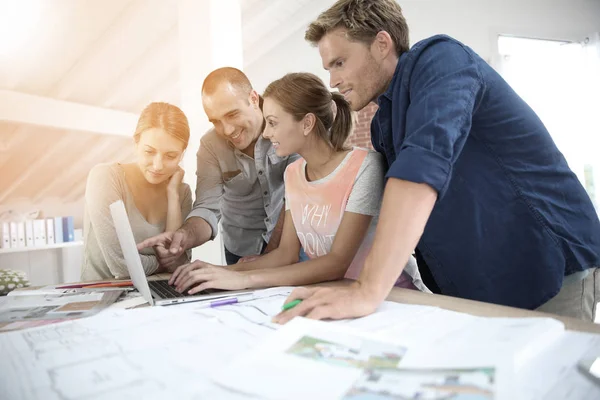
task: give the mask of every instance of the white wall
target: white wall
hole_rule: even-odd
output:
[[[450,35],[470,46],[486,60],[492,61],[496,51],[496,38],[499,33],[550,39],[574,40],[579,41],[592,32],[600,31],[600,0],[399,0],[411,30],[411,44],[430,36],[441,33]],[[246,66],[245,70],[258,91],[262,92],[269,82],[278,78],[289,72],[306,71],[319,75],[324,81],[328,83],[328,74],[322,69],[320,57],[317,50],[304,41],[304,29],[299,29],[268,54],[252,65]],[[323,0],[320,10],[315,10],[315,17],[335,1]]]
[[[512,35],[551,39],[581,41],[588,35],[600,29],[600,1],[596,0],[434,0],[430,1],[408,1],[404,7],[411,32],[412,43],[437,33],[448,34],[469,45],[485,59],[490,60],[496,50],[496,38],[499,33]]]
[[[265,56],[249,66],[245,66],[244,70],[252,83],[253,86],[261,95],[269,83],[281,77],[287,73],[304,71],[316,74],[328,84],[328,75],[321,65],[321,61],[317,49],[304,41],[304,33],[306,28],[304,27],[295,32],[291,35]],[[318,10],[314,17],[318,16]],[[329,2],[323,1],[324,5]]]

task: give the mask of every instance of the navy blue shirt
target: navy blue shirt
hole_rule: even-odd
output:
[[[537,308],[557,294],[566,275],[600,265],[600,222],[587,193],[567,164],[542,122],[533,111],[489,65],[469,48],[448,36],[435,36],[418,43],[400,57],[393,79],[387,91],[378,98],[379,108],[371,124],[372,142],[376,150],[384,154],[389,168],[386,177],[427,184],[437,191],[438,198],[417,248],[443,294],[529,309]]]

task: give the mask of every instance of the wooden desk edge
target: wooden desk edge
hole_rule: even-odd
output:
[[[394,288],[386,300],[400,303],[435,306],[448,310],[463,312],[471,315],[485,317],[526,318],[552,318],[562,322],[568,330],[600,334],[600,324],[579,320],[575,318],[567,317],[546,313],[510,307],[453,297],[419,292],[414,290],[399,288]]]
[[[393,288],[386,300],[398,303],[420,305],[433,306],[448,310],[460,312],[476,316],[487,317],[518,318],[552,318],[562,322],[568,330],[600,334],[600,324],[584,321],[569,317],[565,317],[553,314],[499,305],[477,301],[435,294],[425,293],[415,290],[400,288]],[[333,282],[323,283],[314,286],[338,286],[348,284],[349,280]]]
[[[466,313],[471,315],[485,317],[526,318],[554,318],[564,323],[566,329],[568,330],[600,334],[600,324],[578,320],[578,319],[551,314],[493,304],[453,297],[435,294],[429,294],[414,290],[399,288],[393,288],[386,300],[406,304],[423,305],[439,307],[448,310]],[[329,282],[309,286],[340,286],[348,284],[349,280]],[[170,273],[163,273],[154,275],[148,277],[149,280],[161,280],[170,278]]]

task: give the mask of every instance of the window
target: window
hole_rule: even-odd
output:
[[[564,155],[570,167],[587,190],[598,211],[600,204],[600,98],[600,48],[597,35],[591,37],[580,43],[575,42],[555,41],[506,36],[500,36],[498,40],[498,48],[500,55],[499,71],[513,88],[536,112],[548,129],[558,147]]]

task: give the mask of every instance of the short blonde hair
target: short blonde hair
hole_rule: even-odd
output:
[[[162,128],[170,135],[180,140],[184,143],[184,149],[187,148],[190,135],[190,130],[187,117],[180,108],[172,104],[161,102],[154,102],[145,107],[139,118],[134,135],[134,139],[137,144],[142,133],[148,129],[157,128]]]
[[[320,14],[316,20],[310,24],[305,34],[305,40],[315,45],[328,33],[337,28],[346,29],[349,40],[360,42],[371,45],[377,34],[381,31],[386,31],[392,38],[398,56],[409,50],[409,29],[399,4],[394,0],[338,0],[332,7]]]

